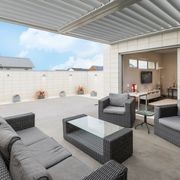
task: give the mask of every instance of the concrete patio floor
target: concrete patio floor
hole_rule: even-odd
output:
[[[97,117],[97,110],[98,108],[96,99],[92,99],[78,96],[72,96],[74,97],[69,97],[53,99],[41,100],[36,101],[32,102],[26,102],[13,104],[3,105],[0,106],[0,115],[3,117],[22,113],[33,112],[36,114],[36,126],[38,127],[48,135],[53,137],[60,143],[70,151],[75,156],[92,168],[94,169],[101,165],[96,161],[63,139],[62,120],[63,118],[80,114],[84,113],[92,116]],[[136,130],[133,129],[134,141],[134,151],[133,156],[123,163],[128,167],[128,180],[180,180],[180,149],[174,145],[158,137],[153,134],[153,127],[151,130],[151,134],[148,135],[147,131],[144,127],[140,127]],[[136,123],[139,121],[138,119]]]

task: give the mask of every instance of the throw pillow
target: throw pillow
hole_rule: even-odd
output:
[[[124,107],[126,102],[129,97],[128,93],[118,94],[110,93],[109,96],[110,100],[110,104],[113,106],[115,106]]]
[[[21,139],[20,138],[18,135],[13,129],[4,119],[0,117],[0,152],[2,153],[3,157],[7,164],[10,158],[10,152],[12,144],[17,140]]]
[[[14,143],[11,150],[10,167],[10,172],[13,179],[14,180],[50,180],[52,179],[49,174],[47,170],[37,161],[33,157],[30,150],[27,146],[25,146],[21,140],[19,140]]]

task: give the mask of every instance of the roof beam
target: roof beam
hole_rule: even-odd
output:
[[[34,22],[30,22],[29,20],[29,22],[25,22],[21,20],[16,20],[16,18],[10,18],[6,17],[6,18],[0,16],[0,20],[4,22],[8,22],[11,23],[13,22],[14,24],[27,26],[28,27],[39,29],[45,31],[54,32],[52,33],[57,33],[57,31],[52,28],[48,27],[43,24],[34,24]]]
[[[65,34],[76,29],[85,25],[96,20],[108,15],[118,10],[122,9],[140,1],[142,0],[114,0],[107,4],[90,12],[90,13],[78,19],[73,22],[70,23],[59,29],[58,30],[59,33],[64,34]]]

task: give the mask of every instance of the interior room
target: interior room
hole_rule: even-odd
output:
[[[172,104],[176,104],[177,96],[177,48],[172,48],[170,49],[164,49],[146,52],[127,54],[123,56],[123,92],[144,92],[148,93],[147,99],[149,104],[153,106],[158,105]],[[145,97],[141,97],[141,99],[145,99]]]

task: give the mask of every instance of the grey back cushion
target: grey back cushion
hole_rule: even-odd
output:
[[[177,100],[178,110],[178,116],[180,116],[180,100]]]
[[[110,105],[115,106],[124,107],[126,102],[129,97],[128,93],[119,94],[111,93],[109,94],[110,104]]]
[[[49,174],[45,168],[37,161],[33,157],[30,150],[27,146],[25,146],[21,140],[19,140],[14,143],[11,150],[10,167],[10,172],[13,179],[14,180],[51,180],[51,178]]]
[[[10,152],[12,144],[17,140],[21,138],[18,135],[13,129],[4,119],[0,117],[0,150],[3,156],[7,163],[9,161],[10,157]]]

